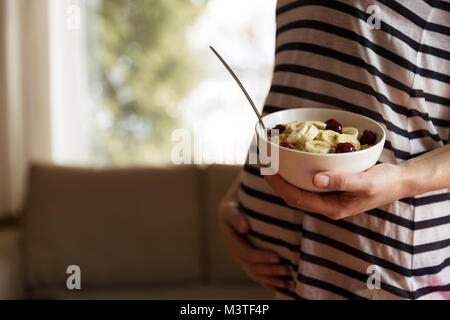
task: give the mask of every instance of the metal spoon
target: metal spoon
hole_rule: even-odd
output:
[[[233,71],[220,55],[212,46],[209,46],[209,47],[223,64],[238,84],[241,89],[245,95],[247,99],[251,105],[255,113],[256,114],[263,129],[266,129],[261,116],[253,101],[249,95],[241,82]]]

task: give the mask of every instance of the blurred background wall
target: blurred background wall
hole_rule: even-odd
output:
[[[23,170],[27,158],[53,163],[92,166],[162,166],[172,164],[171,153],[176,142],[171,138],[174,130],[184,128],[192,133],[202,154],[195,160],[199,163],[217,163],[238,164],[243,162],[255,119],[243,96],[224,69],[207,48],[211,43],[221,52],[242,79],[261,108],[270,84],[274,46],[274,15],[275,1],[199,0],[111,0],[1,0],[4,8],[3,30],[5,101],[2,111],[3,131],[2,138],[8,137],[3,146],[7,161],[2,170],[10,192],[18,193],[13,199],[20,198],[19,176]]]
[[[71,180],[61,168],[83,175],[83,168],[94,181],[103,181],[111,169],[122,170],[126,176],[137,168],[148,170],[149,186],[169,183],[172,171],[178,167],[173,160],[180,132],[189,134],[192,151],[189,163],[207,167],[189,169],[191,176],[181,188],[203,190],[207,181],[214,194],[200,193],[192,206],[204,207],[213,198],[201,215],[192,218],[192,225],[200,224],[197,231],[199,239],[211,240],[204,232],[217,226],[205,222],[205,217],[214,215],[217,203],[230,182],[225,176],[235,177],[244,161],[256,119],[239,89],[207,47],[213,44],[238,74],[261,109],[270,84],[273,65],[275,22],[275,0],[14,0],[0,0],[0,265],[0,289],[15,288],[15,296],[21,296],[17,281],[30,285],[25,275],[34,275],[36,270],[24,271],[35,249],[26,239],[32,239],[44,256],[58,258],[56,247],[38,247],[58,240],[41,238],[34,231],[63,227],[54,223],[59,220],[41,208],[41,203],[54,202],[43,190],[50,190],[52,179],[59,179],[61,194],[53,192],[54,197],[67,197],[68,202],[75,200],[63,192],[75,182],[81,190],[90,180]],[[61,218],[71,219],[81,211],[90,213],[95,199],[104,199],[97,216],[110,212],[104,192],[93,190],[98,196],[88,201],[79,194],[84,205],[76,210],[55,204]],[[158,217],[151,212],[135,224],[152,222],[148,233],[158,227]],[[125,201],[140,191],[132,188],[114,195]],[[143,200],[149,210],[157,205],[157,199],[149,196]],[[201,264],[205,271],[194,282],[218,271]],[[89,235],[89,222],[96,220],[94,210],[82,226]],[[111,221],[120,221],[128,212],[115,211]],[[199,259],[206,260],[208,248],[200,247]],[[39,183],[32,184],[34,173],[43,169],[46,175],[37,175]],[[77,248],[78,231],[72,231],[73,248]],[[42,283],[50,284],[51,275],[44,273]],[[124,183],[119,173],[116,183]],[[228,255],[220,243],[221,254]],[[235,165],[228,169],[222,165]],[[141,243],[143,249],[150,244]]]

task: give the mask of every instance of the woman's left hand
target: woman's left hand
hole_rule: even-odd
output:
[[[410,185],[406,182],[407,174],[401,166],[390,164],[379,164],[362,173],[347,173],[332,171],[328,171],[319,173],[314,176],[313,182],[316,187],[324,191],[329,192],[321,193],[311,192],[298,189],[285,181],[278,175],[264,175],[266,180],[272,188],[288,205],[305,211],[322,214],[334,220],[352,216],[363,212],[395,201],[410,195]]]

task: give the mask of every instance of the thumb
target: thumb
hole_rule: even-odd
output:
[[[239,211],[237,202],[231,201],[233,202],[228,202],[223,210],[223,218],[224,222],[231,226],[235,231],[241,234],[245,234],[250,228],[250,227],[246,218],[243,214]]]
[[[364,190],[366,185],[364,175],[360,173],[347,173],[341,172],[329,171],[327,172],[322,172],[315,175],[313,179],[313,183],[317,188],[329,191],[344,191],[355,192]]]

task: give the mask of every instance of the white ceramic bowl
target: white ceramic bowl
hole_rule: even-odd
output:
[[[322,154],[305,152],[281,147],[267,140],[267,135],[265,131],[258,122],[255,129],[258,137],[258,144],[265,143],[270,154],[271,145],[275,152],[279,151],[279,166],[278,173],[284,180],[297,187],[306,190],[315,191],[319,191],[313,184],[313,176],[317,173],[322,171],[333,170],[347,172],[362,172],[375,165],[380,156],[385,143],[386,135],[384,129],[378,123],[371,119],[354,113],[334,109],[316,108],[301,108],[297,109],[290,109],[272,113],[263,117],[263,121],[267,129],[271,128],[279,124],[286,124],[292,121],[298,121],[317,120],[325,122],[329,119],[333,118],[342,124],[343,127],[356,127],[361,133],[365,130],[370,130],[377,134],[377,143],[367,149],[349,153]]]

